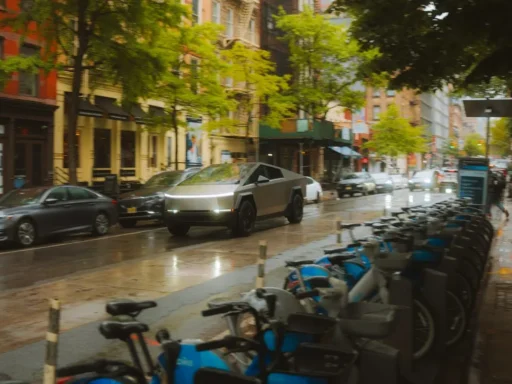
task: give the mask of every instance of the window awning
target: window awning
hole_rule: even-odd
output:
[[[104,113],[101,109],[94,105],[87,99],[81,96],[79,99],[78,111],[78,115],[81,116],[92,117],[96,117],[100,118],[104,117]],[[68,104],[71,96],[68,92],[65,95],[66,108],[69,108]]]
[[[358,158],[362,157],[360,154],[354,151],[348,147],[330,147],[328,148],[340,154],[345,157],[351,157]]]
[[[130,119],[130,115],[119,106],[115,104],[116,100],[112,98],[109,98],[97,96],[95,98],[95,104],[107,113],[109,118],[113,120],[127,121]]]
[[[147,124],[147,116],[146,112],[142,110],[141,106],[138,104],[133,104],[127,109],[130,114],[133,118],[136,124]]]
[[[159,118],[166,117],[165,109],[161,107],[153,106],[149,106],[149,113],[151,117]]]

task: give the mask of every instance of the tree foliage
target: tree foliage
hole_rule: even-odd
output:
[[[512,63],[509,59],[512,49],[509,39],[512,31],[512,25],[508,20],[512,10],[512,2],[505,0],[496,0],[489,3],[489,0],[418,0],[414,1],[402,0],[335,0],[331,8],[332,12],[346,12],[356,19],[352,24],[352,30],[356,38],[360,40],[364,49],[378,48],[382,55],[374,59],[373,66],[375,70],[396,74],[391,81],[391,85],[395,88],[407,87],[424,91],[436,88],[440,90],[446,82],[459,86],[488,82],[493,77],[510,81],[512,70]]]
[[[228,91],[235,102],[236,113],[233,119],[228,119],[228,124],[235,128],[244,127],[246,138],[250,133],[250,129],[255,119],[259,118],[261,122],[272,127],[279,127],[282,120],[294,116],[295,112],[292,98],[287,94],[289,78],[276,75],[275,70],[275,64],[271,61],[269,51],[249,47],[240,42],[236,42],[231,49],[224,50],[221,54],[223,59],[228,65],[226,76],[232,79],[233,87]],[[269,107],[266,115],[261,114],[260,103],[264,103]]]
[[[34,31],[41,35],[45,44],[40,56],[48,64],[62,72],[69,72],[72,78],[71,83],[72,91],[67,103],[67,118],[69,165],[69,177],[72,184],[77,183],[76,170],[76,131],[79,100],[85,71],[90,69],[92,74],[98,74],[110,83],[122,87],[124,99],[130,100],[149,95],[160,76],[166,70],[165,63],[154,44],[164,30],[177,27],[181,22],[186,10],[179,0],[156,1],[152,0],[126,0],[120,1],[98,0],[37,0],[32,2],[19,13],[7,14],[1,23],[11,27],[25,36]],[[17,63],[12,62],[14,69],[26,66],[34,67],[33,58],[20,58]]]
[[[480,134],[476,133],[472,133],[467,136],[465,140],[464,148],[463,149],[467,156],[479,156],[484,155],[485,151],[485,140]]]
[[[344,26],[333,24],[322,15],[314,13],[312,9],[306,8],[303,12],[296,14],[287,14],[282,11],[276,19],[276,26],[283,34],[282,38],[288,45],[290,53],[290,62],[294,73],[294,77],[290,90],[295,100],[297,107],[315,118],[324,119],[331,109],[341,106],[353,110],[360,108],[364,103],[364,93],[358,90],[354,90],[353,85],[360,80],[370,80],[366,71],[368,63],[378,55],[376,50],[362,51],[356,40],[352,39]]]
[[[441,153],[446,156],[452,156],[457,157],[460,155],[460,151],[457,138],[453,136],[451,136],[443,143],[443,147],[441,149]]]
[[[229,98],[222,84],[222,75],[226,73],[228,66],[218,54],[216,44],[220,36],[221,27],[212,23],[198,24],[187,22],[177,28],[164,31],[154,47],[158,56],[163,58],[164,67],[172,70],[165,70],[151,95],[155,98],[165,102],[168,117],[159,119],[157,123],[171,126],[178,138],[179,127],[186,127],[187,116],[216,116],[226,114],[228,110],[233,108],[234,101]],[[175,150],[175,166],[178,167],[178,146],[176,141]]]
[[[413,127],[408,120],[400,116],[398,107],[393,104],[385,112],[380,115],[380,121],[372,126],[372,139],[366,143],[365,147],[380,155],[395,157],[402,155],[413,153],[421,153],[426,152],[426,141],[423,136],[423,127]]]
[[[491,128],[491,144],[497,152],[498,155],[503,156],[509,155],[510,153],[511,134],[509,128],[510,123],[509,119],[503,118],[496,121]]]

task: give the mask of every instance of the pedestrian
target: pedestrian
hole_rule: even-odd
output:
[[[491,172],[488,192],[489,194],[489,200],[488,215],[491,216],[491,209],[493,205],[499,208],[506,216],[508,221],[509,215],[509,211],[505,208],[503,203],[504,191],[506,187],[506,180],[504,176],[499,172]]]

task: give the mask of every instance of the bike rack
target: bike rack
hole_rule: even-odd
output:
[[[400,351],[393,347],[374,340],[371,340],[363,345],[360,350],[359,359],[359,384],[374,384],[378,382],[389,384],[397,384],[400,377],[400,369],[399,365]]]
[[[398,275],[394,275],[390,282],[389,290],[390,294],[390,304],[396,305],[400,308],[396,327],[397,331],[386,341],[388,345],[400,350],[399,365],[402,376],[412,383],[423,384],[430,384],[434,382],[440,372],[440,359],[445,355],[446,327],[446,293],[448,281],[448,274],[430,269],[425,269],[423,279],[423,295],[428,303],[437,326],[436,340],[432,351],[433,357],[428,356],[419,361],[413,361],[413,334],[414,330],[413,305],[413,287],[411,281]],[[446,266],[451,266],[452,261],[448,261]]]

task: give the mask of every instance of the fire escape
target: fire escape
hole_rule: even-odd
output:
[[[253,29],[254,36],[249,36],[251,32],[250,28],[252,19],[255,11],[259,9],[259,0],[239,0],[238,15],[238,19],[234,26],[234,32],[232,37],[226,39],[226,43],[225,46],[228,47],[236,41],[240,41],[246,44],[251,45],[256,45],[254,41],[256,37],[256,23],[258,19],[257,17],[254,18],[254,22]]]

